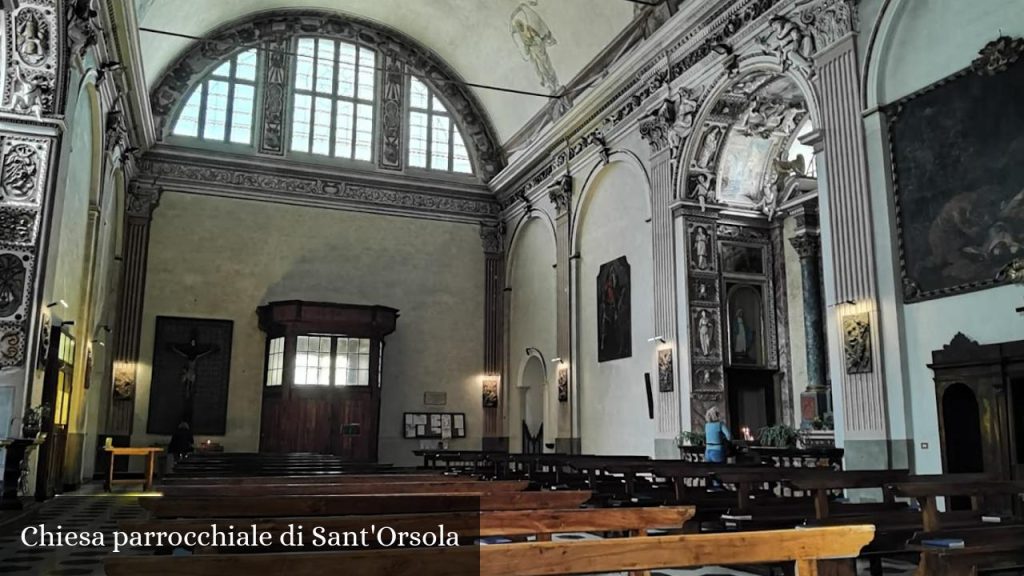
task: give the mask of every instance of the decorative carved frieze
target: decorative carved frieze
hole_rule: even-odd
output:
[[[60,79],[62,78],[65,31],[63,13],[58,14],[58,0],[22,0],[18,8],[5,12],[5,69],[2,104],[1,108],[14,113],[32,115],[38,118],[58,113],[63,89]]]
[[[871,331],[870,314],[863,313],[845,316],[842,325],[844,340],[845,365],[847,374],[860,374],[872,372],[872,358],[870,337]]]
[[[458,119],[462,134],[473,154],[478,174],[486,181],[503,168],[505,163],[499,143],[478,99],[466,85],[458,80],[458,75],[430,51],[404,35],[366,20],[316,10],[290,10],[286,12],[254,15],[223,29],[212,38],[199,42],[183,54],[152,92],[151,101],[158,134],[162,136],[168,132],[175,111],[193,85],[214,65],[239,51],[290,42],[294,36],[312,33],[365,45],[402,62],[409,72],[425,79],[453,80],[438,82],[432,87],[448,102],[450,112]],[[271,131],[260,142],[272,151],[280,147],[280,131],[271,126]],[[267,70],[277,79],[284,81],[288,76],[284,62],[278,62]]]
[[[329,201],[338,203],[339,207],[376,207],[388,212],[402,212],[411,216],[493,218],[498,212],[497,203],[482,194],[477,198],[435,193],[420,189],[410,190],[344,181],[339,178],[294,175],[249,166],[241,167],[215,167],[182,160],[144,158],[140,163],[141,178],[163,184],[175,183],[201,187],[205,190],[215,189],[223,195],[259,195],[269,198],[305,198],[317,202]]]
[[[813,37],[816,48],[820,51],[830,46],[855,29],[856,23],[856,9],[854,0],[822,0],[807,8],[801,10],[798,14],[798,19]]]
[[[261,153],[283,155],[285,151],[284,139],[285,129],[286,105],[288,98],[288,89],[291,41],[286,38],[278,38],[264,43],[266,68],[263,86],[263,121],[259,149]]]
[[[386,54],[384,60],[380,107],[382,112],[381,125],[380,152],[378,162],[382,168],[401,170],[403,166],[403,114],[405,77],[404,72],[404,66],[400,59],[394,54]]]

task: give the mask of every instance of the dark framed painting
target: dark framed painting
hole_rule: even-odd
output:
[[[1019,105],[1024,88],[1024,40],[1003,38],[988,44],[972,66],[898,102],[886,109],[896,205],[898,236],[905,302],[912,302],[988,288],[1008,281],[1004,272],[1013,260],[1024,258],[1024,106]]]
[[[662,348],[657,351],[658,363],[658,379],[660,392],[670,392],[674,391],[674,369],[673,352],[671,348]]]
[[[722,271],[728,273],[759,275],[765,275],[765,251],[763,247],[754,245],[732,243],[723,241],[721,245],[721,263]]]
[[[632,352],[631,313],[630,266],[625,255],[601,266],[597,279],[598,362],[602,362],[631,357]]]
[[[156,322],[147,434],[172,434],[182,422],[188,423],[194,435],[225,435],[233,326],[233,321],[157,316]]]

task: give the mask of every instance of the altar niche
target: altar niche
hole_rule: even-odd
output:
[[[353,462],[373,462],[377,460],[380,412],[381,372],[384,338],[395,330],[399,310],[387,307],[292,301],[270,303],[259,308],[260,327],[267,335],[259,451],[272,453],[309,452],[336,455]]]

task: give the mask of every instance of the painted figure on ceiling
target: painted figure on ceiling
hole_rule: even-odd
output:
[[[555,37],[542,18],[532,7],[537,5],[537,0],[528,0],[521,3],[512,13],[510,23],[510,32],[525,59],[533,64],[543,86],[553,93],[557,92],[560,87],[557,75],[548,54],[548,48],[558,43]]]

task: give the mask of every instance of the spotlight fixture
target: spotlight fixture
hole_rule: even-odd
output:
[[[68,305],[66,301],[62,299],[59,300],[51,303],[46,306],[48,308],[52,308],[59,305],[63,308],[68,308]]]
[[[648,342],[657,342],[662,344],[666,343],[666,341],[663,336],[656,336],[651,338],[650,339],[649,337]]]
[[[99,339],[95,339],[91,341],[91,343],[96,344],[97,344],[102,347],[105,347],[105,343],[101,340]]]
[[[562,362],[562,358],[560,357],[554,357],[556,358],[552,358],[551,361],[553,363],[560,363]]]

